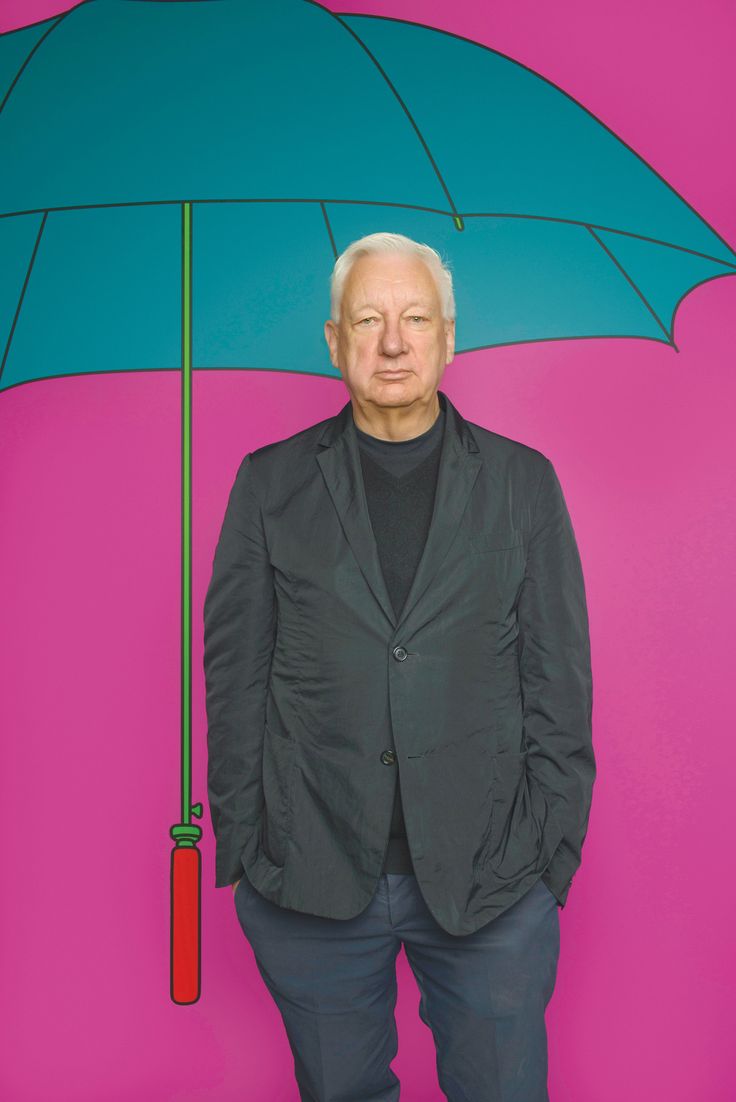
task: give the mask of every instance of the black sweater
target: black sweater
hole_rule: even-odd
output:
[[[396,614],[400,614],[424,548],[433,510],[445,415],[443,396],[439,394],[440,412],[432,426],[420,436],[404,441],[386,441],[364,432],[356,425],[366,497],[384,579]],[[388,848],[382,873],[414,873],[407,841],[401,798],[399,775],[397,770],[395,797]]]

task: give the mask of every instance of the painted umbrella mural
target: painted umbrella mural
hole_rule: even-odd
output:
[[[224,369],[285,371],[336,377],[321,335],[333,259],[355,238],[381,229],[403,233],[437,247],[455,271],[458,352],[522,342],[598,337],[636,337],[673,344],[674,313],[683,297],[699,283],[736,272],[736,254],[659,175],[580,104],[521,64],[483,45],[429,27],[382,17],[334,14],[311,0],[228,0],[167,4],[129,0],[88,0],[62,15],[0,36],[0,351],[0,390],[54,377],[115,372],[175,371],[181,373],[182,612],[181,810],[172,835],[171,999],[190,1004],[200,996],[200,852],[202,802],[191,802],[191,492],[192,372]]]

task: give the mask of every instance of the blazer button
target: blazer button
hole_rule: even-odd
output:
[[[395,763],[395,752],[390,749],[382,752],[381,757],[381,761],[385,764],[389,765]]]
[[[392,653],[395,659],[399,661],[403,661],[407,658],[408,654],[407,650],[402,646],[399,645],[394,648]]]

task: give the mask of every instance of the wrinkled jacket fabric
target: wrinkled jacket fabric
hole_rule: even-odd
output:
[[[230,493],[204,605],[204,661],[208,731],[208,796],[216,840],[216,887],[228,885],[245,873],[262,896],[283,907],[337,919],[350,919],[366,908],[375,891],[386,851],[398,772],[409,846],[420,890],[435,920],[452,935],[468,935],[512,905],[542,876],[564,907],[586,835],[596,769],[592,743],[592,685],[588,621],[581,563],[568,511],[552,462],[530,447],[466,421],[442,391],[447,412],[433,514],[425,547],[401,615],[396,617],[384,582],[367,507],[350,401],[337,415],[243,457]]]

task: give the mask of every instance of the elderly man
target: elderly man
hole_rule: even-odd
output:
[[[337,415],[245,455],[235,478],[220,534],[204,611],[209,763],[208,791],[216,842],[216,887],[233,884],[237,917],[285,1025],[301,1099],[311,1102],[398,1100],[400,1084],[390,1065],[397,1052],[395,959],[402,945],[421,992],[419,1015],[434,1033],[439,1083],[449,1102],[547,1102],[546,1009],[554,988],[559,948],[559,907],[564,907],[587,830],[595,771],[592,741],[592,684],[584,582],[573,529],[555,470],[543,453],[465,420],[438,385],[454,353],[455,308],[450,273],[435,250],[397,234],[377,233],[350,244],[334,265],[326,343],[351,397]]]

